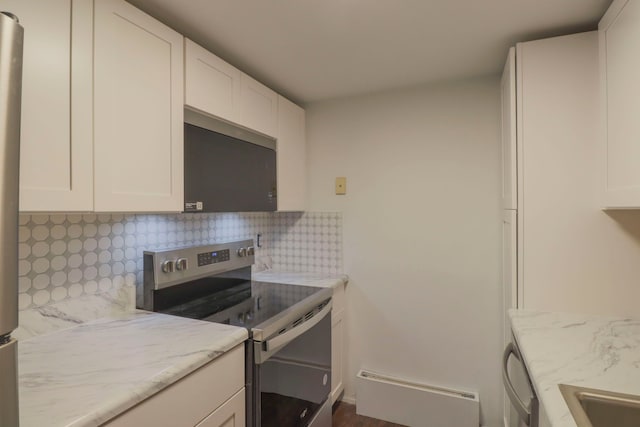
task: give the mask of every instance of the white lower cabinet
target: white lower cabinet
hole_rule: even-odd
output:
[[[331,380],[332,388],[331,396],[332,404],[337,401],[344,389],[344,378],[345,358],[344,343],[345,325],[344,321],[345,311],[345,286],[342,284],[334,289],[332,299],[333,306],[332,309],[332,329],[331,333],[332,347],[332,376]]]
[[[104,425],[110,427],[126,427],[143,426],[166,427],[245,427],[244,344],[240,344],[222,356],[161,391]]]
[[[196,427],[245,427],[245,389],[243,388],[221,406],[203,420],[202,422],[198,423]]]

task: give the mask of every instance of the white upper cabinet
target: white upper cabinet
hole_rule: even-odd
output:
[[[640,69],[640,1],[615,0],[599,24],[600,50],[601,87],[603,100],[603,115],[605,122],[603,130],[601,159],[603,163],[602,176],[604,191],[602,203],[604,208],[640,208],[640,86],[638,82]]]
[[[236,123],[240,122],[240,96],[241,72],[237,69],[200,46],[190,40],[185,39],[185,105],[208,114]]]
[[[20,182],[20,211],[87,211],[92,209],[93,201],[91,99],[91,39],[72,39],[72,33],[85,31],[87,26],[91,26],[91,2],[73,2],[69,0],[24,1],[16,0],[2,0],[0,9],[9,11],[18,16],[25,30],[24,46],[21,137]]]
[[[270,136],[276,137],[278,124],[278,97],[277,93],[245,74],[242,74],[241,79],[240,108],[240,124],[248,128]]]
[[[517,180],[516,147],[516,79],[515,48],[511,47],[509,51],[501,81],[501,93],[502,137],[502,155],[503,177],[502,199],[503,209],[517,209]]]
[[[277,137],[278,127],[278,94],[195,43],[187,39],[185,43],[185,106],[204,113],[236,124],[251,130],[273,137]]]
[[[278,126],[277,149],[277,181],[278,185],[277,198],[279,211],[304,211],[306,195],[306,157],[305,110],[281,96],[278,96]]]
[[[141,212],[181,211],[183,206],[183,110],[184,92],[183,36],[122,0],[101,0],[95,2],[94,55],[94,88],[95,210]]]

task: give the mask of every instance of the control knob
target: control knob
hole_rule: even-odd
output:
[[[247,255],[247,248],[242,247],[237,250],[237,255],[240,257],[246,257]]]
[[[247,249],[247,255],[250,256],[254,255],[255,253],[255,251],[254,246],[248,246]]]
[[[183,271],[188,269],[188,260],[185,258],[180,258],[176,260],[176,269],[179,271]]]
[[[171,260],[167,260],[161,263],[161,265],[162,271],[165,273],[171,273],[175,271],[175,261]]]

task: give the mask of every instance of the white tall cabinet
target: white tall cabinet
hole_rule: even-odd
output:
[[[501,126],[502,146],[502,207],[506,210],[514,210],[518,208],[517,189],[517,149],[516,145],[517,141],[516,134],[516,62],[515,47],[509,49],[501,80],[501,115],[502,121]]]
[[[505,188],[513,190],[511,169],[515,168],[517,201],[514,211],[518,215],[505,216],[503,220],[504,237],[503,274],[505,309],[517,303],[518,308],[549,311],[563,311],[611,315],[637,315],[637,305],[640,295],[637,279],[640,275],[639,217],[631,212],[604,212],[601,208],[601,181],[599,173],[603,155],[601,141],[604,123],[601,119],[600,75],[597,31],[522,43],[516,45],[515,100],[508,94],[514,86],[503,84],[503,105],[511,105],[511,109],[503,108],[503,128],[507,129],[516,111],[516,136],[514,141],[512,132],[503,131]],[[515,149],[515,157],[508,152]],[[508,330],[505,324],[505,340]]]
[[[502,171],[503,175],[502,184],[503,228],[503,270],[504,292],[503,303],[505,315],[505,330],[509,329],[506,314],[508,309],[517,307],[518,296],[517,281],[517,224],[518,194],[516,116],[516,61],[515,48],[510,48],[501,81],[502,150]],[[510,339],[510,334],[506,334],[506,344]]]
[[[598,166],[600,162],[599,138],[600,134],[600,110],[598,60],[598,33],[590,32],[518,44],[516,50],[516,87],[517,135],[515,144],[516,160],[510,157],[511,166],[517,170],[517,250],[510,260],[517,273],[517,287],[508,282],[516,293],[519,308],[611,314],[632,313],[636,308],[632,298],[640,295],[633,284],[640,273],[639,250],[633,230],[634,219],[607,214],[600,209]]]
[[[503,209],[502,232],[503,249],[502,253],[503,307],[503,347],[511,341],[511,329],[507,313],[509,309],[517,307],[517,298],[518,294],[517,283],[517,235],[518,201],[516,115],[516,61],[515,48],[510,48],[508,54],[501,80],[501,107],[502,169],[502,205]],[[506,395],[503,395],[503,413],[505,426],[514,427],[516,420],[512,415],[511,403]]]
[[[94,55],[94,87],[95,211],[181,211],[183,202],[183,39],[181,35],[123,0],[101,0],[95,2]]]

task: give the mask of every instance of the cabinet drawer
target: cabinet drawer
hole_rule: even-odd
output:
[[[244,343],[229,352],[168,387],[129,410],[105,425],[109,427],[122,427],[152,425],[156,427],[191,427],[195,425],[223,403],[232,395],[244,387]]]
[[[245,389],[243,388],[221,406],[199,423],[196,427],[245,427]]]

